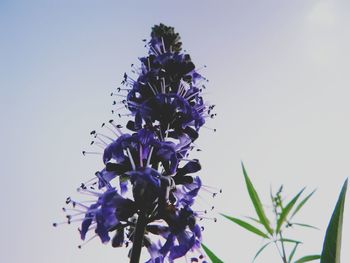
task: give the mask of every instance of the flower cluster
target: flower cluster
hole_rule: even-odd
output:
[[[94,237],[99,237],[103,243],[111,242],[113,247],[118,247],[132,243],[131,262],[138,262],[137,247],[145,246],[150,254],[149,263],[171,262],[185,255],[191,257],[192,262],[205,261],[201,251],[202,228],[198,224],[206,212],[196,211],[192,208],[199,191],[203,187],[200,177],[193,175],[201,169],[198,159],[188,159],[189,153],[195,146],[193,142],[198,138],[198,132],[204,124],[207,117],[211,118],[216,115],[212,113],[214,106],[206,104],[201,95],[206,79],[198,73],[189,55],[183,53],[179,35],[173,28],[160,24],[152,28],[151,39],[146,45],[149,50],[148,56],[140,58],[141,65],[137,68],[133,66],[133,71],[137,76],[136,80],[125,74],[122,82],[123,86],[111,95],[122,99],[113,103],[116,107],[115,111],[120,116],[132,116],[125,127],[132,133],[123,133],[121,125],[116,124],[114,120],[102,125],[113,133],[113,137],[94,131],[90,132],[94,138],[92,144],[103,149],[102,156],[104,167],[96,173],[94,179],[82,184],[78,190],[95,198],[90,204],[69,199],[65,202],[73,207],[63,209],[67,212],[73,210],[73,214],[66,215],[69,222],[82,220],[79,230],[81,239],[85,240],[89,232],[95,232]],[[98,152],[89,152],[83,151],[84,155]],[[126,114],[119,113],[122,107]]]

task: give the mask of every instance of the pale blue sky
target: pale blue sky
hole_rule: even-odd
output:
[[[210,79],[206,98],[217,105],[218,118],[207,125],[219,129],[216,134],[204,129],[198,143],[204,151],[198,156],[203,162],[202,178],[208,184],[223,187],[224,193],[216,202],[218,211],[239,216],[253,213],[245,190],[240,165],[242,159],[264,202],[268,201],[269,187],[284,183],[289,197],[304,186],[319,189],[310,204],[300,215],[300,220],[317,225],[322,231],[306,231],[296,233],[305,243],[297,256],[320,251],[325,228],[343,181],[349,176],[350,132],[350,73],[350,34],[349,1],[302,0],[290,1],[273,0],[255,1],[82,1],[11,1],[1,0],[0,5],[0,95],[1,140],[0,163],[3,188],[0,195],[3,205],[1,216],[0,261],[6,263],[31,262],[41,263],[106,262],[126,262],[126,250],[103,246],[96,239],[80,251],[76,247],[80,242],[75,225],[53,229],[50,224],[63,216],[60,210],[66,196],[71,195],[79,183],[91,177],[102,164],[97,157],[83,158],[80,153],[90,142],[89,132],[111,117],[110,113],[112,100],[109,95],[122,79],[122,74],[130,70],[130,64],[146,53],[141,39],[148,38],[152,25],[161,22],[174,26],[181,35],[184,46],[198,67],[204,64],[208,66],[202,73]],[[204,235],[205,241],[225,262],[249,263],[261,242],[258,238],[223,220],[215,224],[208,222]],[[350,208],[347,200],[344,224],[343,263],[350,260]],[[255,262],[278,262],[275,251],[271,248]]]

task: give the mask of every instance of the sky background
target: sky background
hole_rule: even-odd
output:
[[[223,194],[214,200],[216,211],[236,216],[255,215],[245,188],[240,165],[242,159],[264,203],[269,210],[269,189],[284,184],[286,197],[291,197],[306,185],[309,192],[317,187],[317,192],[297,217],[298,221],[317,225],[321,231],[309,230],[297,231],[290,236],[305,241],[296,257],[321,252],[324,233],[342,184],[350,174],[350,102],[350,61],[350,4],[349,0],[339,1],[306,0],[284,1],[278,0],[250,1],[87,1],[32,1],[0,0],[0,97],[1,143],[0,160],[2,189],[0,196],[2,202],[0,248],[0,261],[5,263],[32,262],[40,263],[111,262],[126,262],[127,249],[114,249],[107,245],[101,245],[97,239],[88,244],[82,250],[76,249],[80,242],[76,225],[53,228],[51,223],[63,219],[61,208],[66,197],[73,194],[80,183],[92,177],[102,164],[98,156],[83,157],[80,151],[87,148],[90,142],[89,132],[111,118],[112,98],[108,95],[119,85],[124,72],[130,72],[130,63],[138,64],[137,58],[146,54],[142,39],[148,38],[153,25],[162,22],[175,27],[181,35],[184,47],[190,54],[197,67],[208,65],[201,73],[210,80],[205,98],[216,105],[218,117],[208,122],[207,126],[218,129],[216,133],[204,128],[197,143],[203,150],[197,157],[201,160],[203,169],[200,173],[206,184],[223,188]],[[227,263],[249,263],[263,241],[219,216],[218,222],[205,221],[204,242]],[[348,194],[344,217],[342,263],[350,261],[350,201]],[[272,245],[256,262],[280,262]]]

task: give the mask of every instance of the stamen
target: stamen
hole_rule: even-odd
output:
[[[141,72],[139,68],[136,68],[134,64],[131,64],[131,68],[133,69],[132,72],[136,74],[140,75]]]
[[[122,99],[124,100],[117,101],[113,101],[112,105],[123,104],[125,105],[126,103],[126,99]],[[113,93],[110,95],[113,96]]]
[[[198,68],[195,70],[197,73],[202,70],[208,67],[205,65],[201,66],[203,67]]]
[[[128,84],[132,86],[132,85],[136,83],[136,81],[125,73],[124,76],[124,84],[126,82]]]
[[[89,239],[80,245],[78,245],[79,250],[80,249],[87,244],[92,240],[96,238],[98,235],[96,234]]]
[[[66,215],[67,219],[70,219],[68,220],[72,219],[72,218],[86,213],[87,212],[82,212],[84,211],[80,212],[79,213]]]
[[[121,128],[122,128],[124,127],[119,124],[114,124],[114,120],[109,120],[109,123],[118,131],[120,135],[123,135],[123,131],[122,133]]]
[[[119,134],[118,134],[113,130],[109,127],[104,124],[106,123],[103,123],[101,127],[103,128],[104,127],[108,129],[110,131],[116,136],[119,137]]]
[[[192,159],[180,158],[181,161],[194,162],[199,162],[199,160],[197,159]]]
[[[150,44],[150,48],[153,53],[158,56],[159,55],[161,54],[158,54],[157,50],[151,45]]]
[[[209,130],[213,130],[211,131],[215,132],[218,130],[215,128],[211,128],[203,125],[202,127],[208,129]]]
[[[170,127],[170,123],[168,123],[167,128],[165,132],[165,141],[168,137]]]
[[[82,151],[82,154],[85,156],[90,154],[97,155],[102,155],[102,153],[100,152],[96,152]]]
[[[148,84],[155,96],[158,92],[158,91],[155,87],[154,89],[150,82],[148,82]]]
[[[86,211],[81,210],[73,208],[64,208],[63,206],[62,210],[65,212],[71,211],[74,212],[79,212],[86,213]]]
[[[204,210],[200,211],[194,211],[198,214],[206,214],[209,212],[207,210]]]
[[[162,132],[163,133],[160,125],[159,127],[159,132],[158,139],[159,137],[160,141],[164,141],[163,138]]]
[[[205,193],[209,193],[212,197],[213,198],[215,198],[217,196],[218,192],[214,191],[216,192],[209,190],[211,189],[207,189],[207,188],[202,186],[201,188]]]
[[[195,217],[199,218],[200,221],[204,219],[210,220],[214,220],[212,221],[217,222],[217,218],[215,217],[209,217],[197,216]]]
[[[222,189],[220,188],[215,187],[207,185],[203,185],[202,183],[202,187],[204,188],[211,189],[218,191],[220,193],[222,193]]]
[[[92,196],[100,197],[101,195],[101,193],[93,191],[92,191],[88,189],[77,188],[77,191],[80,193]]]
[[[104,150],[107,145],[107,144],[99,142],[92,141],[90,144],[91,145],[95,145],[99,147],[103,150]]]
[[[150,164],[151,158],[153,151],[154,147],[152,146],[150,150],[148,155],[146,167],[148,167]]]
[[[118,116],[119,118],[127,116],[132,116],[132,114],[118,114]]]
[[[207,106],[203,104],[203,105],[198,106],[194,106],[194,110],[195,109],[198,111],[204,110],[206,107]]]
[[[179,86],[178,95],[182,97],[184,97],[187,92],[186,88],[190,87],[189,86],[188,83],[184,82],[186,81],[181,80]]]
[[[157,45],[155,45],[154,48],[158,51],[160,55],[163,54],[159,46]]]
[[[54,227],[56,227],[60,225],[67,224],[67,223],[65,220],[64,222],[60,222],[56,223],[56,222],[51,225]]]
[[[82,219],[72,219],[74,220],[67,219],[67,221],[57,222],[56,224],[56,222],[51,225],[54,227],[56,227],[60,225],[69,224],[76,222],[80,222],[84,220],[84,218],[80,218]]]
[[[99,136],[100,136],[109,140],[112,142],[114,141],[114,139],[106,135],[99,133],[95,132],[94,135],[95,138]]]
[[[95,136],[97,135],[93,136],[100,141],[100,142],[106,146],[109,144],[101,138],[99,137],[101,136]]]
[[[136,169],[135,163],[133,159],[129,148],[126,148],[128,155],[128,156],[130,160],[131,165],[133,170],[137,170]]]
[[[114,93],[112,91],[111,96],[114,96],[126,98],[128,96],[125,95]]]
[[[127,103],[131,105],[133,107],[142,109],[146,109],[151,111],[152,109],[146,106],[136,103],[137,102],[128,101]]]
[[[126,108],[127,110],[128,106],[126,105],[119,107],[115,109],[115,111],[119,111],[125,109]],[[114,113],[114,110],[111,112]]]
[[[140,161],[139,159],[140,163],[140,166],[142,169],[143,165],[143,153],[142,144],[140,144],[139,151],[139,155]]]
[[[98,178],[94,177],[90,179],[89,180],[82,183],[81,182],[81,186],[79,187],[84,188],[85,186],[85,188],[91,185],[96,185],[97,183],[97,179]]]
[[[73,208],[75,208],[77,205],[85,209],[89,209],[89,207],[80,202],[75,201],[71,200],[68,202],[71,203]],[[67,201],[66,202],[68,205]]]
[[[163,49],[164,53],[166,53],[166,51],[163,37],[161,37]]]
[[[199,91],[198,91],[194,93],[193,94],[188,96],[189,97],[185,97],[186,100],[189,100],[193,97],[199,94],[201,92]]]
[[[117,90],[118,94],[120,91],[128,91],[128,92],[133,89],[125,88],[118,87]]]
[[[162,93],[166,94],[164,93],[166,93],[165,90],[166,85],[165,80],[165,78],[162,78],[161,86],[162,88]]]

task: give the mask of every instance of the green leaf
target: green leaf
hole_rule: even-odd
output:
[[[208,256],[212,262],[213,263],[225,263],[220,259],[207,247],[202,243],[201,245],[205,252]]]
[[[263,224],[257,219],[252,217],[246,216],[244,217],[247,218],[259,224]]]
[[[288,259],[288,263],[291,263],[293,257],[296,251],[299,244],[300,243],[296,243],[293,249],[290,254]]]
[[[320,229],[316,227],[308,224],[298,223],[292,223],[290,224],[303,227],[312,228],[318,230]]]
[[[290,218],[291,220],[297,213],[305,204],[311,197],[314,193],[315,193],[316,189],[313,191],[301,201],[292,214]]]
[[[232,217],[221,213],[221,215],[235,223],[251,232],[256,234],[265,238],[269,238],[269,236],[254,226],[244,221],[237,218]]]
[[[269,242],[267,243],[260,248],[254,257],[253,262],[255,261],[255,260],[260,254],[268,245],[272,243],[273,242]]]
[[[324,239],[322,254],[320,263],[340,263],[341,242],[342,236],[342,231],[343,217],[345,200],[348,181],[348,178],[344,183],[330,221],[326,231],[325,240]]]
[[[276,233],[280,233],[279,232],[289,213],[295,204],[302,193],[305,189],[304,187],[288,204],[284,207],[277,221]]]
[[[307,255],[309,256],[305,256],[301,258],[294,262],[296,263],[300,263],[307,262],[315,260],[320,259],[321,256],[319,255]]]
[[[243,163],[241,163],[243,172],[245,179],[247,189],[250,197],[255,209],[260,221],[271,236],[273,233],[273,231],[270,225],[270,223],[265,214],[262,204],[258,195],[249,177],[248,176]]]

